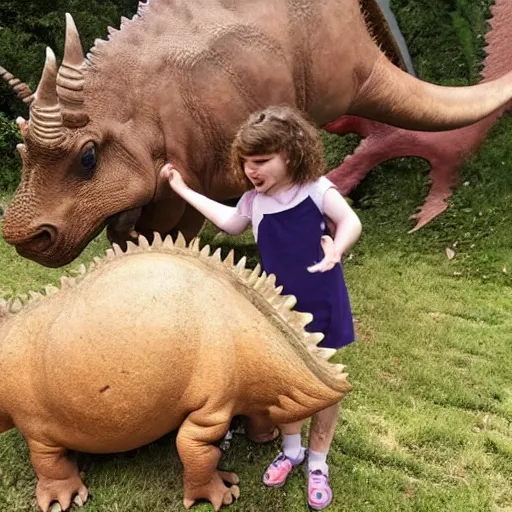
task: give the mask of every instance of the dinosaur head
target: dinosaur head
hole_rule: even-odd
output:
[[[58,70],[54,53],[48,47],[46,61],[40,82],[30,102],[30,116],[28,122],[21,118],[17,120],[23,140],[17,149],[21,155],[23,164],[22,180],[3,218],[3,238],[15,247],[20,254],[46,266],[57,267],[72,261],[101,230],[124,212],[147,204],[153,197],[156,181],[150,157],[138,138],[122,123],[89,106],[95,101],[91,91],[85,91],[86,76],[89,71],[73,19],[67,14],[65,51],[63,60]]]

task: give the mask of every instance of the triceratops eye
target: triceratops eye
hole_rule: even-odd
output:
[[[95,170],[97,162],[96,151],[94,145],[87,148],[83,153],[81,157],[81,164],[86,171],[91,172]]]

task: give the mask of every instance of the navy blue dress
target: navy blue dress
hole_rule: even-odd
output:
[[[352,314],[348,294],[344,280],[342,267],[339,263],[331,271],[311,273],[306,268],[323,260],[324,255],[321,245],[321,237],[325,234],[329,234],[325,217],[309,194],[292,208],[267,214],[263,209],[263,215],[257,227],[257,241],[263,268],[268,274],[273,273],[276,277],[276,285],[283,285],[283,294],[291,294],[296,297],[297,303],[294,310],[312,313],[314,320],[305,327],[308,332],[322,332],[325,337],[318,346],[338,349],[354,341],[354,332]]]

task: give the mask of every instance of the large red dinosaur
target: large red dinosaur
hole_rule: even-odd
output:
[[[442,87],[420,81],[393,65],[379,48],[379,26],[375,22],[370,36],[358,0],[153,0],[141,4],[132,21],[124,20],[119,31],[110,29],[110,42],[98,40],[85,58],[72,17],[67,15],[66,41],[63,61],[58,70],[53,52],[48,48],[46,65],[36,92],[30,98],[30,121],[18,120],[24,143],[18,147],[23,160],[23,179],[3,219],[3,236],[22,255],[49,266],[60,266],[72,260],[108,224],[111,239],[121,243],[129,239],[132,228],[151,237],[153,230],[165,234],[179,228],[190,239],[202,227],[203,217],[177,197],[157,175],[165,160],[171,160],[184,172],[186,182],[193,188],[217,200],[238,197],[244,190],[244,185],[235,182],[226,170],[226,148],[237,127],[251,111],[272,104],[292,104],[305,111],[319,127],[349,114],[412,130],[446,130],[473,124],[508,103],[512,97],[512,73],[472,87]],[[361,1],[371,19],[374,12],[372,0]]]
[[[327,132],[338,134],[356,133],[364,138],[353,154],[348,156],[340,166],[332,170],[327,176],[339,186],[342,193],[347,194],[356,187],[372,168],[385,161],[397,157],[418,156],[430,162],[431,189],[421,210],[411,217],[417,220],[412,232],[422,227],[446,209],[448,205],[446,201],[450,196],[459,179],[458,169],[467,159],[472,157],[475,151],[485,139],[490,128],[503,113],[511,106],[509,102],[490,115],[475,124],[455,130],[444,132],[411,131],[355,116],[345,116],[323,127]],[[512,49],[510,30],[512,19],[512,3],[508,0],[496,0],[491,12],[490,29],[485,38],[487,55],[482,72],[482,82],[487,82],[505,74],[512,66],[508,58]]]

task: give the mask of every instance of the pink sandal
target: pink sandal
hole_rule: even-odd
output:
[[[292,460],[287,457],[281,452],[268,467],[263,476],[263,482],[266,486],[276,488],[283,486],[287,478],[295,466],[296,467],[304,462],[305,456],[297,463],[293,463]]]
[[[329,484],[329,480],[328,475],[324,474],[321,470],[309,471],[308,486],[308,502],[310,507],[315,510],[323,510],[332,502],[333,494]]]

